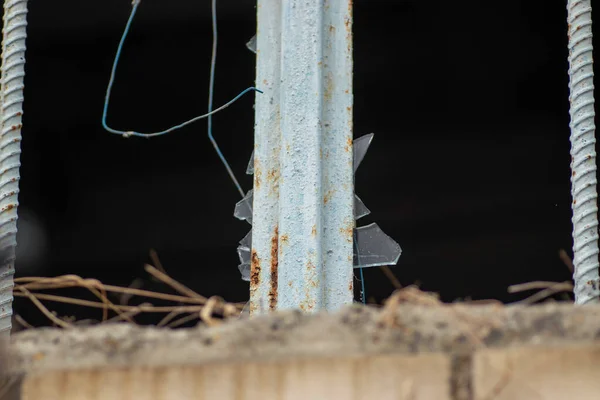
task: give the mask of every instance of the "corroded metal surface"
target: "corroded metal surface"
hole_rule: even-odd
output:
[[[257,65],[257,80],[265,94],[256,98],[256,117],[254,173],[251,292],[251,313],[273,309],[300,309],[306,312],[336,309],[353,301],[353,246],[354,212],[352,121],[352,2],[348,0],[279,2],[270,0],[260,0],[258,4]]]

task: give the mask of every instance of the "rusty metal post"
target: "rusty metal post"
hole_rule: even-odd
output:
[[[13,276],[14,272],[14,257],[16,244],[19,171],[20,166],[22,114],[24,79],[25,52],[27,6],[28,0],[4,0],[2,55],[0,95],[0,252],[2,256],[0,260],[0,337],[8,335],[11,329]]]
[[[571,168],[573,223],[575,300],[577,304],[584,304],[593,301],[597,301],[600,294],[599,277],[598,218],[596,164],[594,110],[592,40],[591,0],[568,0],[568,21],[569,75],[571,130]]]
[[[265,93],[256,97],[256,115],[254,168],[253,223],[250,288],[251,292],[250,312],[255,313],[269,310],[294,308],[309,312],[325,310],[332,311],[353,301],[353,233],[354,225],[353,204],[354,198],[352,128],[352,0],[258,0],[257,67],[257,82]]]

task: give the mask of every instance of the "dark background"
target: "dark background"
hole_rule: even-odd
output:
[[[354,5],[355,59],[355,137],[374,131],[376,137],[356,176],[356,192],[373,212],[359,223],[377,222],[404,250],[394,273],[403,284],[418,283],[423,289],[439,292],[444,300],[493,298],[508,302],[524,297],[507,294],[507,285],[533,280],[568,280],[571,274],[557,255],[561,248],[571,251],[566,1],[530,0],[478,1],[356,0]],[[230,301],[248,300],[248,284],[240,279],[236,246],[250,226],[231,215],[239,196],[207,138],[206,120],[157,139],[122,138],[103,131],[100,122],[104,96],[116,47],[131,9],[129,0],[31,0],[29,17],[20,202],[22,212],[36,216],[44,231],[44,245],[29,247],[42,254],[21,268],[17,259],[17,276],[75,274],[125,286],[135,278],[146,276],[143,270],[150,248],[155,248],[170,275],[206,296],[219,295]],[[122,130],[157,131],[206,112],[211,46],[210,0],[143,0],[124,49],[109,110],[109,126]],[[244,46],[257,29],[254,0],[218,0],[219,43],[216,78],[215,106],[222,105],[254,82],[255,56]],[[253,94],[213,117],[214,134],[246,191],[251,189],[252,178],[244,174],[253,144]],[[392,284],[377,268],[365,270],[366,294],[380,300],[392,293]],[[27,301],[17,298],[16,313],[30,309]]]

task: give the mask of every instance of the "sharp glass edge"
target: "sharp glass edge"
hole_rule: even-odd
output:
[[[255,35],[246,43],[246,47],[255,54],[257,53],[257,35]]]
[[[356,241],[353,268],[366,268],[380,266],[392,266],[397,264],[402,251],[398,243],[382,231],[376,223],[374,223],[361,227],[354,228]],[[238,267],[244,281],[249,281],[250,275],[251,230],[241,241],[237,249],[241,264]],[[364,158],[369,147],[374,137],[374,132],[353,140],[354,174]],[[243,199],[236,203],[234,215],[238,219],[245,220],[251,224],[251,207],[254,191],[250,190]],[[359,197],[354,195],[355,221],[371,213]],[[245,173],[251,176],[254,172],[254,152],[253,150]],[[255,52],[255,36],[247,44],[248,48]],[[355,252],[357,248],[359,255]],[[386,250],[383,254],[381,250]]]
[[[355,228],[356,243],[353,258],[353,268],[365,268],[383,266],[392,266],[396,265],[402,252],[402,250],[398,243],[382,231],[375,222],[365,226]],[[241,263],[238,267],[244,281],[249,281],[250,273],[250,253],[249,242],[251,242],[251,236],[252,230],[242,239],[237,249],[239,258]],[[358,254],[355,250],[358,249]]]

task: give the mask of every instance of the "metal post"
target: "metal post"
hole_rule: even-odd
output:
[[[14,257],[16,244],[19,171],[20,164],[23,91],[25,52],[27,6],[28,0],[4,0],[2,53],[0,99],[0,231],[0,252],[3,256],[0,262],[0,337],[8,335],[11,329],[13,276],[14,272]]]
[[[352,0],[258,0],[257,67],[257,82],[265,93],[256,97],[256,117],[254,166],[253,223],[250,284],[251,295],[250,312],[295,308],[308,312],[324,310],[332,311],[353,301],[353,257],[354,201],[352,127]]]
[[[578,305],[597,300],[600,294],[599,282],[597,196],[597,191],[595,139],[593,77],[591,0],[568,0],[568,19],[569,76],[571,129],[571,169],[573,221],[575,301]]]

